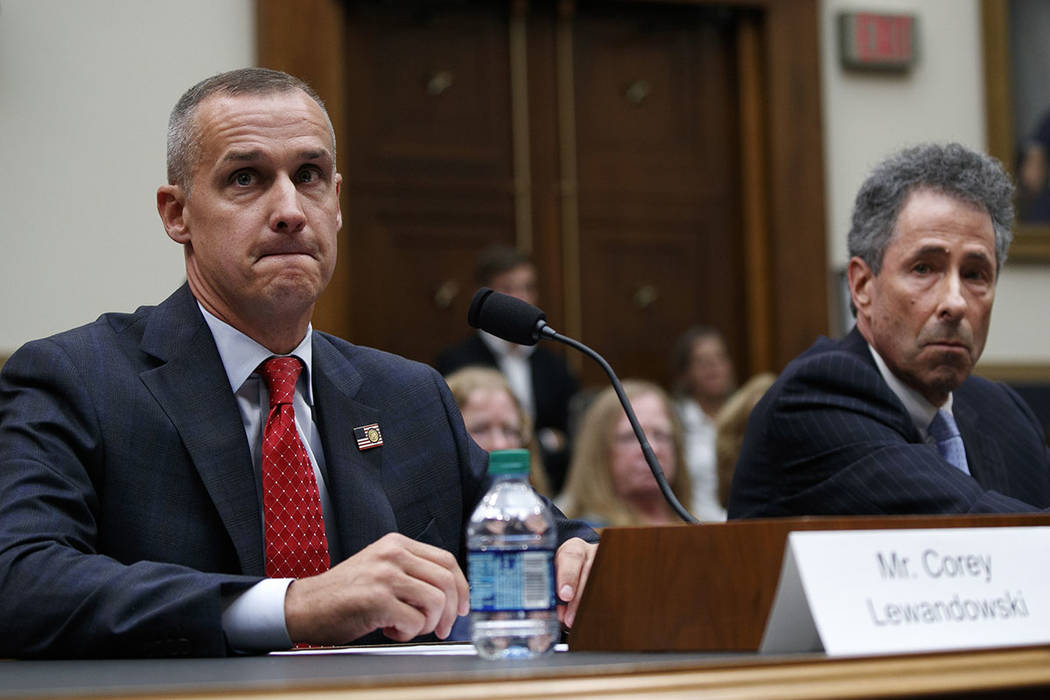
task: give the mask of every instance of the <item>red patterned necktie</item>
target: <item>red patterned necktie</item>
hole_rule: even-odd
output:
[[[273,578],[313,576],[328,570],[330,563],[319,492],[311,462],[296,429],[292,401],[297,380],[302,366],[296,357],[273,357],[262,364],[261,373],[269,389],[269,411],[262,438],[262,476],[265,534],[266,576]]]

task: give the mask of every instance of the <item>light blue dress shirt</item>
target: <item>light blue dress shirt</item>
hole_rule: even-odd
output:
[[[212,315],[197,303],[212,334],[239,408],[252,458],[258,502],[262,513],[261,460],[261,437],[269,407],[268,388],[256,370],[263,362],[274,354],[246,335]],[[291,644],[284,617],[284,600],[287,589],[293,579],[266,579],[228,601],[223,613],[222,624],[231,648],[240,651],[250,652],[289,648]],[[290,354],[300,359],[305,366],[297,382],[293,403],[297,429],[312,463],[321,499],[330,554],[339,551],[337,533],[331,523],[332,505],[323,476],[325,461],[320,435],[313,414],[312,377],[312,325],[300,343]]]

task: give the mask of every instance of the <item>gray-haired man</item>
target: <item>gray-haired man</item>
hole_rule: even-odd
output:
[[[956,144],[919,146],[899,152],[876,167],[857,194],[849,240],[849,285],[857,326],[843,341],[821,340],[789,365],[755,410],[747,430],[730,497],[730,518],[827,514],[904,514],[1030,511],[1050,507],[1050,459],[1039,422],[1017,394],[1004,385],[969,376],[985,345],[998,276],[1011,239],[1013,186],[997,161]]]

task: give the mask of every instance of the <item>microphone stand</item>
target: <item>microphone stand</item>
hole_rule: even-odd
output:
[[[665,499],[680,518],[687,523],[698,523],[697,519],[682,506],[668,484],[662,469],[641,427],[620,381],[606,360],[599,354],[581,342],[557,332],[542,319],[537,324],[536,335],[540,338],[545,338],[557,341],[572,347],[596,361],[606,373],[622,405],[642,450],[643,455]],[[686,468],[685,464],[678,468]]]

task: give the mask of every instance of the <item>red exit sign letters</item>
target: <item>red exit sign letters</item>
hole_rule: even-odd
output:
[[[845,12],[839,14],[840,57],[844,67],[856,69],[903,71],[909,69],[915,61],[917,47],[916,18],[911,15],[874,13],[870,12]]]

